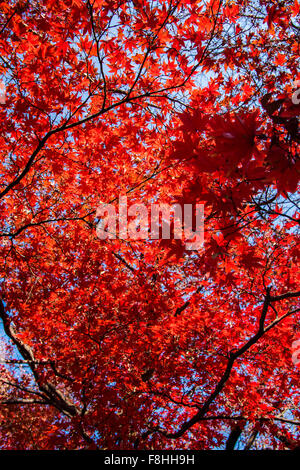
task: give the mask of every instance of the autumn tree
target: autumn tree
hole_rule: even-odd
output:
[[[298,273],[299,243],[299,199],[297,192],[300,171],[298,118],[299,100],[297,61],[300,29],[298,1],[246,0],[154,0],[46,0],[1,1],[0,76],[6,88],[6,101],[0,105],[1,302],[0,448],[4,449],[178,449],[250,448],[295,449],[299,444],[299,370],[293,345],[300,338]],[[101,202],[116,204],[120,195],[127,195],[129,203],[205,204],[205,244],[200,250],[187,250],[183,240],[98,239],[96,210]]]

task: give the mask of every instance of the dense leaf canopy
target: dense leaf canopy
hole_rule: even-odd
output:
[[[1,351],[0,402],[0,448],[7,449],[184,449],[247,448],[293,449],[299,445],[299,369],[294,345],[300,337],[298,272],[299,244],[299,198],[296,192],[300,174],[298,117],[300,96],[297,89],[300,22],[298,0],[36,0],[0,1],[0,77],[7,93],[0,107],[0,282]],[[98,239],[96,213],[100,202],[117,203],[119,195],[127,196],[129,203],[204,204],[204,247],[189,251],[182,240]]]

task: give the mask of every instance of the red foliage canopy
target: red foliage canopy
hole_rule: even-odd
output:
[[[6,98],[0,106],[0,184],[1,316],[0,441],[1,449],[132,449],[295,448],[299,440],[299,372],[296,347],[300,332],[298,272],[299,242],[299,198],[296,193],[300,174],[298,117],[300,105],[296,87],[299,22],[299,0],[230,0],[86,0],[9,0],[0,2],[0,77],[6,88]],[[180,240],[100,240],[96,233],[98,203],[115,203],[120,195],[127,195],[129,203],[205,204],[205,243],[201,250],[188,251]]]

